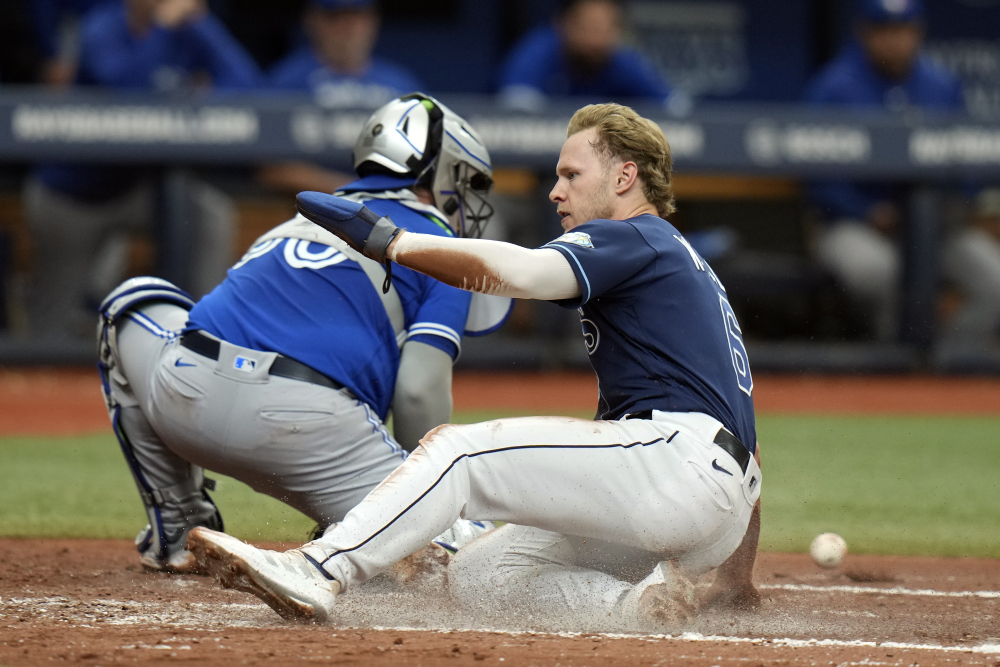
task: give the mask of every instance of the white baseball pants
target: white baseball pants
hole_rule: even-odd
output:
[[[734,459],[713,441],[721,425],[717,420],[699,413],[654,413],[652,420],[595,421],[558,417],[535,417],[500,420],[471,425],[447,425],[431,431],[412,455],[323,537],[301,548],[346,589],[365,581],[416,550],[461,517],[478,517],[515,523],[482,536],[462,549],[451,566],[452,588],[462,597],[474,597],[512,582],[537,605],[550,603],[551,609],[611,608],[633,586],[623,580],[642,578],[660,560],[676,559],[694,577],[722,564],[741,543],[760,492],[761,471],[752,457],[745,476]],[[470,590],[473,581],[481,583],[477,591]]]

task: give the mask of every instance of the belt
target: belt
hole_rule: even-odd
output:
[[[345,389],[344,385],[306,365],[289,357],[278,355],[274,360],[269,369],[269,375],[307,382],[338,390]],[[220,353],[220,341],[210,337],[197,330],[184,333],[179,341],[182,346],[197,354],[216,361]]]
[[[749,451],[737,437],[724,428],[720,428],[712,442],[719,446],[733,457],[739,465],[744,474],[746,473],[751,455]],[[647,420],[652,418],[652,410],[646,410],[627,414],[624,418],[628,420],[635,419],[645,419]]]

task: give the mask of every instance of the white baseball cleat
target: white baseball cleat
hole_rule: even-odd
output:
[[[200,567],[213,576],[225,587],[255,594],[286,620],[303,620],[323,623],[328,620],[341,587],[340,583],[326,575],[298,549],[281,552],[258,549],[231,536],[199,526],[189,533],[187,547],[194,555]]]

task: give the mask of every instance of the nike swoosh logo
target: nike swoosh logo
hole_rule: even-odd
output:
[[[179,357],[175,362],[175,367],[192,367],[196,366],[195,364],[191,363],[187,363],[183,362]]]
[[[724,473],[728,475],[733,476],[733,474],[724,468],[718,465],[717,460],[716,458],[712,463],[713,468]]]

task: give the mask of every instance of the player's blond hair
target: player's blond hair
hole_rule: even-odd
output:
[[[636,163],[643,186],[643,192],[647,200],[655,206],[660,217],[665,218],[675,211],[672,183],[672,159],[669,145],[660,127],[655,123],[641,116],[629,107],[612,103],[587,105],[578,110],[570,120],[567,131],[567,137],[591,128],[597,128],[597,142],[593,144],[594,151],[608,164],[613,160]]]

